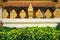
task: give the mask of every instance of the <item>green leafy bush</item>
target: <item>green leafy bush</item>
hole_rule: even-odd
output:
[[[59,30],[60,30],[60,23],[58,23],[59,24],[55,27]]]
[[[29,27],[25,28],[11,28],[5,27],[1,27],[0,30],[0,40],[59,40],[60,35],[60,31],[55,28],[47,27],[33,27],[27,28]]]

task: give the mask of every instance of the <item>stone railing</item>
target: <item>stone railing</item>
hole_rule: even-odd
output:
[[[31,13],[28,12],[28,15],[29,15],[27,18],[25,18],[27,16],[24,10],[21,11],[20,14],[19,14],[20,18],[16,18],[18,16],[14,9],[14,10],[10,13],[10,18],[7,18],[9,14],[8,13],[5,9],[3,13],[3,18],[2,18],[3,26],[7,26],[7,27],[17,27],[17,28],[21,28],[21,27],[32,27],[33,26],[47,27],[47,26],[50,26],[50,27],[56,27],[57,26],[57,23],[60,23],[60,13],[58,9],[57,9],[53,12],[53,14],[50,11],[49,9],[44,13],[44,16],[41,11],[39,10],[35,13],[36,14],[36,17],[35,18],[33,17],[34,15],[33,15],[33,11],[30,11]],[[54,16],[54,18],[51,18],[52,15]],[[42,17],[45,16],[46,18]],[[42,15],[43,15],[43,16]]]
[[[27,14],[23,9],[20,13],[16,13],[16,11],[15,10],[13,10],[10,12],[10,17],[9,14],[6,9],[3,10],[2,16],[3,18],[8,18],[9,17],[9,18],[24,18],[25,19],[25,18],[29,18],[30,16],[31,18],[50,18],[53,17],[53,18],[60,18],[60,10],[58,9],[55,10],[52,14],[51,11],[48,8],[45,13],[42,13],[40,9],[38,9],[38,11],[36,13],[33,13],[33,11],[31,11],[31,13],[29,14],[29,10]],[[31,13],[32,13],[32,14]],[[35,14],[35,15],[34,15]],[[49,15],[49,16],[48,16]]]

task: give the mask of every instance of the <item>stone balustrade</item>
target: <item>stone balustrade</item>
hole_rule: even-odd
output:
[[[60,9],[56,8],[58,9],[55,9],[53,13],[48,9],[43,13],[39,8],[34,14],[34,10],[35,11],[33,8],[31,4],[30,4],[27,10],[27,13],[26,11],[22,9],[21,11],[20,9],[20,13],[17,13],[15,9],[11,10],[10,9],[10,13],[7,12],[5,8],[2,13],[3,17],[2,15],[3,18],[2,19],[3,26],[11,27],[15,27],[19,28],[24,27],[29,27],[36,26],[45,27],[49,26],[52,27],[56,27],[58,22],[59,24],[60,22]],[[17,10],[19,11],[18,8]],[[9,16],[9,14],[10,14],[10,15]]]
[[[60,18],[60,13],[59,9],[55,9],[55,10],[52,14],[51,12],[48,8],[44,14],[39,8],[38,11],[37,10],[35,14],[32,10],[33,14],[33,15],[31,13],[29,14],[32,15],[32,16],[30,17],[35,18]],[[10,17],[9,14],[9,12],[8,14],[6,10],[2,12],[4,13],[2,14],[3,16],[1,17],[6,18],[29,18],[29,15],[28,16],[29,13],[27,13],[23,10],[19,12],[21,13],[18,13],[14,10],[13,9],[10,13]],[[40,10],[40,11],[39,12],[39,10]]]

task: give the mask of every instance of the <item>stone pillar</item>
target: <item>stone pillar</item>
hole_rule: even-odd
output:
[[[31,2],[28,9],[28,17],[29,19],[33,18],[34,14],[33,13],[33,8],[31,4]]]

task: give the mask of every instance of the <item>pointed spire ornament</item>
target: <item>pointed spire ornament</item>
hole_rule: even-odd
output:
[[[22,10],[19,15],[21,19],[22,18],[25,18],[26,16],[26,12],[23,10]]]
[[[28,18],[31,19],[34,17],[33,10],[33,6],[32,8],[31,2],[28,9]]]
[[[32,8],[31,2],[28,9],[28,11],[33,11],[33,6]]]
[[[8,16],[8,13],[6,9],[4,9],[2,13],[2,17],[5,18],[9,17]]]
[[[10,14],[10,18],[16,18],[17,16],[17,14],[15,10],[13,9]]]
[[[41,18],[42,17],[42,13],[40,9],[38,9],[38,10],[35,15],[36,15],[36,18]]]
[[[60,14],[59,9],[56,9],[53,13],[54,17],[57,18],[60,16]]]
[[[50,18],[52,15],[49,9],[47,9],[46,13],[45,11],[45,16],[46,18]]]

